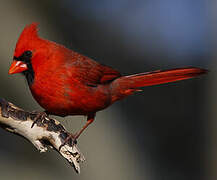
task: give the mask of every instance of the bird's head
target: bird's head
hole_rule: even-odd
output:
[[[37,31],[37,23],[33,23],[31,24],[26,26],[22,32],[17,42],[13,58],[13,61],[11,65],[9,70],[9,74],[21,73],[25,75],[29,84],[33,83],[34,77],[34,73],[37,67],[42,63],[41,61],[45,59],[49,51],[47,50],[50,42],[39,37]]]

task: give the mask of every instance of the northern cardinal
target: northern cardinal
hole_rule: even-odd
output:
[[[25,27],[18,40],[15,50],[12,64],[9,70],[9,74],[22,73],[26,78],[30,89],[33,96],[40,105],[44,108],[47,115],[51,114],[64,117],[70,115],[82,115],[87,116],[87,123],[73,137],[75,141],[80,135],[94,120],[96,112],[106,108],[115,102],[124,98],[132,94],[137,91],[140,91],[139,87],[149,86],[182,80],[192,78],[202,74],[206,72],[206,70],[193,67],[181,68],[162,71],[161,70],[157,71],[142,73],[127,76],[123,76],[117,71],[110,67],[100,64],[93,60],[87,57],[77,53],[61,45],[51,41],[40,38],[37,33],[37,23],[33,23]]]

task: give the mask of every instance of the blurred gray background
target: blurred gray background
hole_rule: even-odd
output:
[[[175,83],[144,88],[144,92],[133,95],[97,114],[96,120],[80,138],[78,144],[87,159],[82,166],[81,175],[77,175],[71,167],[56,153],[52,151],[41,155],[30,143],[23,139],[0,129],[0,139],[1,143],[0,154],[0,179],[36,180],[41,179],[52,180],[56,179],[99,180],[175,180],[217,180],[217,112],[217,97],[216,93],[217,71],[216,55],[217,45],[217,15],[216,11],[217,5],[216,0],[181,0],[111,0],[73,1],[67,0],[57,1],[47,0],[39,1],[18,0],[1,1],[0,11],[1,33],[0,50],[0,73],[1,81],[0,96],[27,110],[42,110],[32,97],[25,80],[21,75],[8,76],[8,69],[12,60],[16,42],[25,25],[35,22],[39,22],[39,34],[43,37],[65,45],[65,46],[92,58],[99,62],[116,68],[124,75],[154,70],[191,66],[196,66],[209,69],[209,74],[198,78]],[[72,132],[76,131],[86,122],[84,117],[57,118]]]

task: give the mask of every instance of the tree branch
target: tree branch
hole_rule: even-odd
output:
[[[79,150],[76,144],[72,142],[67,143],[60,148],[64,141],[70,134],[57,120],[46,117],[40,121],[37,121],[33,128],[31,128],[34,119],[38,113],[36,112],[28,112],[23,110],[19,108],[13,104],[5,100],[0,98],[0,127],[12,133],[19,135],[23,137],[29,141],[41,152],[46,152],[48,146],[60,153],[69,163],[74,168],[77,173],[80,173],[80,162],[83,162],[85,159],[81,152]]]

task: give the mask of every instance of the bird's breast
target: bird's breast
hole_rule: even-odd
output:
[[[92,112],[95,112],[103,109],[110,105],[111,101],[109,86],[107,85],[89,86],[78,81],[74,80],[70,80],[70,82],[66,81],[62,79],[52,79],[50,76],[50,79],[37,80],[36,77],[35,82],[30,88],[33,96],[40,105],[47,111],[52,114],[63,116],[70,115],[86,115]]]

